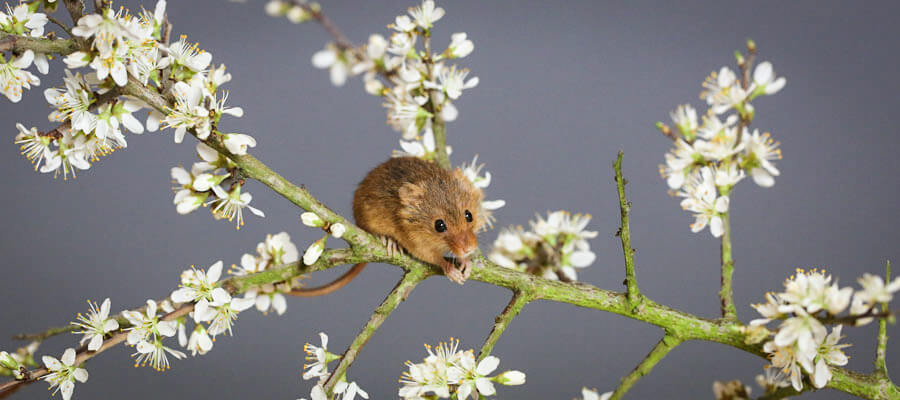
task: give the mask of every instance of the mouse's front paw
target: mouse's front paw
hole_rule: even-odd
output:
[[[468,274],[465,274],[459,270],[453,262],[445,260],[441,265],[443,271],[445,275],[452,281],[461,285],[467,280]]]

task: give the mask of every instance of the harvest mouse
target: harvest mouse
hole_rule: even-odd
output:
[[[404,250],[418,259],[441,267],[447,278],[462,285],[471,274],[472,264],[469,257],[478,248],[476,233],[485,225],[481,211],[482,191],[474,186],[463,174],[461,170],[447,171],[433,163],[413,157],[400,157],[390,159],[371,170],[359,185],[354,195],[353,208],[355,221],[362,229],[382,238],[382,242],[387,245],[389,254]],[[291,294],[301,296],[316,296],[330,293],[344,286],[362,270],[366,263],[357,264],[337,280],[317,288],[293,290]],[[456,258],[459,262],[459,268],[444,256]]]

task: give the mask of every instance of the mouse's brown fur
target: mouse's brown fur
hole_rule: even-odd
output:
[[[391,239],[413,256],[423,261],[440,266],[451,280],[461,284],[467,279],[471,271],[469,257],[477,248],[477,238],[475,233],[482,229],[485,222],[481,212],[482,191],[474,186],[463,174],[461,170],[447,171],[433,163],[413,157],[391,158],[374,168],[359,185],[354,196],[353,206],[355,222],[363,229],[375,235]],[[358,264],[334,282],[319,288],[295,290],[293,294],[304,296],[315,296],[329,293],[343,286],[359,273],[366,264]],[[459,268],[443,257],[450,252],[461,263]],[[438,220],[443,221],[446,231],[438,232],[435,225]],[[466,210],[470,213],[472,221],[467,221]]]

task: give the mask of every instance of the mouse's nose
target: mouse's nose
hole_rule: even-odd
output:
[[[451,249],[456,256],[462,258],[467,258],[478,249],[477,238],[473,232],[469,231],[464,231],[452,237],[450,245]]]

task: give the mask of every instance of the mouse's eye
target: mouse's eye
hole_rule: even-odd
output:
[[[467,222],[471,222],[473,221],[473,217],[470,211],[469,210],[465,210],[465,218]]]
[[[442,219],[437,219],[435,222],[435,230],[438,232],[443,232],[447,230],[447,229],[446,225]]]

